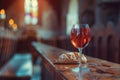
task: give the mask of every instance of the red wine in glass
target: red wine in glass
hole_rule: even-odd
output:
[[[71,35],[70,36],[71,41],[74,47],[76,47],[76,48],[83,48],[86,47],[88,45],[91,39],[91,35],[90,35],[90,28],[89,28],[90,27],[84,24],[84,26],[81,24],[81,27],[77,25],[75,26],[75,24],[72,29],[71,31]],[[76,27],[77,26],[77,27]]]

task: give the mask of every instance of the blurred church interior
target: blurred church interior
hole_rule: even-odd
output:
[[[40,64],[39,54],[32,54],[31,44],[33,41],[37,41],[63,49],[71,51],[79,51],[75,48],[74,48],[70,41],[70,37],[69,39],[71,29],[73,24],[78,23],[89,24],[91,31],[91,40],[89,44],[83,51],[84,54],[90,56],[106,60],[117,63],[120,63],[120,10],[120,0],[0,0],[0,65],[1,69],[8,62],[13,58],[13,56],[18,54],[18,52],[20,56],[24,54],[28,57],[32,58],[32,63],[36,72],[34,77],[30,80],[40,80],[40,71],[39,73],[40,68],[39,64]],[[38,75],[37,77],[35,76]]]

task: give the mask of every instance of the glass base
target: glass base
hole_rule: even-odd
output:
[[[77,73],[77,75],[78,79],[76,80],[83,80],[84,73],[85,74],[90,72],[90,69],[88,67],[84,67],[80,66],[82,67],[73,68],[72,71]]]

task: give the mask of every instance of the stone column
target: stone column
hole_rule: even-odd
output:
[[[94,28],[97,29],[99,28],[97,27],[101,27],[101,26],[100,13],[100,7],[98,5],[99,0],[96,0],[95,6],[96,4],[95,8],[96,6],[95,11],[95,23]]]

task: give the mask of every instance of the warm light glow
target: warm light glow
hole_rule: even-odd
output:
[[[17,28],[17,24],[13,24],[12,27],[16,29]]]
[[[5,11],[6,10],[2,9],[0,11],[0,17],[1,19],[5,19],[6,17]]]
[[[3,9],[1,9],[0,13],[3,14],[5,14],[5,10]]]
[[[17,24],[13,24],[12,26],[13,30],[17,30]]]
[[[9,22],[10,25],[13,25],[14,24],[14,20],[12,19],[10,19]]]

